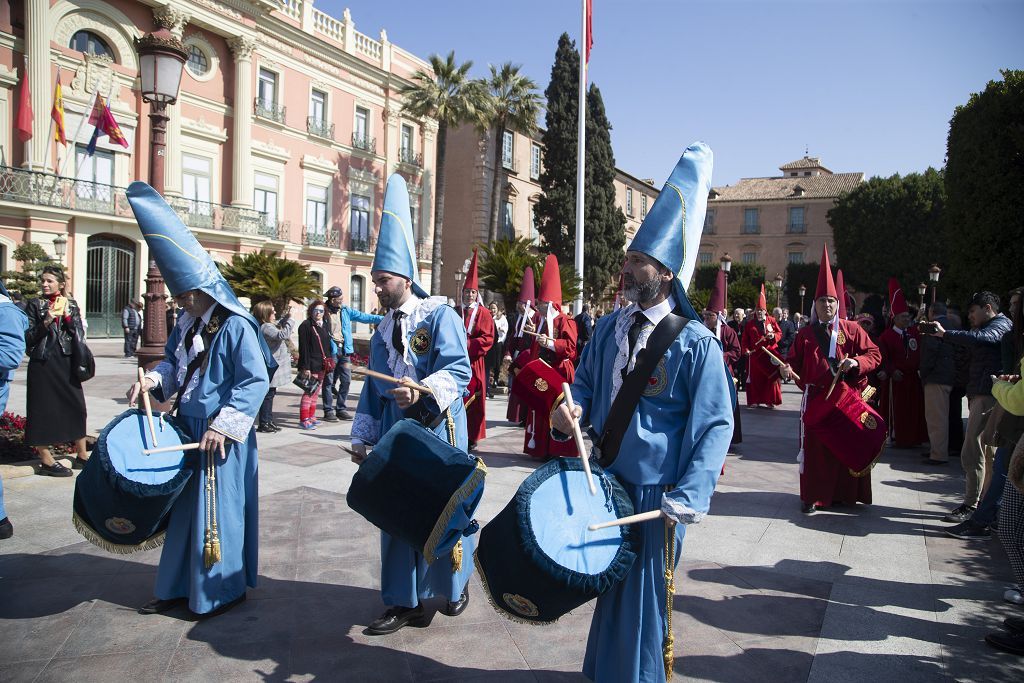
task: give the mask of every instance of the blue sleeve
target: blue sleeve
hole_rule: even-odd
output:
[[[383,318],[383,316],[363,312],[357,309],[346,307],[345,308],[349,313],[350,319],[358,322],[375,325],[380,323]]]
[[[215,360],[232,370],[225,373],[232,380],[225,404],[210,424],[210,428],[221,433],[239,443],[247,439],[254,419],[257,414],[269,387],[268,373],[262,350],[255,329],[242,316],[229,316],[222,333],[226,336]]]
[[[27,316],[13,304],[6,303],[0,306],[0,377],[9,378],[20,364],[26,350],[25,334],[28,324]]]
[[[419,380],[433,391],[433,395],[425,397],[428,407],[432,412],[439,413],[449,407],[453,402],[462,398],[472,376],[472,371],[468,356],[466,335],[461,318],[453,309],[447,306],[438,307],[433,317],[431,334],[433,339],[428,375]]]

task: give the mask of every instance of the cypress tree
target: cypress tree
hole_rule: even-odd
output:
[[[615,163],[610,134],[611,125],[607,118],[600,90],[592,83],[587,94],[585,190],[584,198],[585,214],[584,277],[584,296],[589,299],[601,298],[621,270],[624,256],[626,217],[616,203],[614,182],[615,174]]]

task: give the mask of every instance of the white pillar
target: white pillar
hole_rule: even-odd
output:
[[[252,175],[250,150],[251,146],[251,133],[253,113],[252,54],[256,46],[255,40],[247,36],[240,36],[229,40],[229,46],[235,58],[235,82],[233,112],[234,117],[232,141],[232,187],[231,202],[232,206],[251,207],[253,202]]]
[[[53,89],[50,73],[49,47],[51,32],[49,25],[49,0],[27,0],[24,4],[25,16],[25,40],[28,63],[27,75],[29,79],[33,112],[32,137],[26,144],[26,157],[32,161],[33,167],[39,170],[52,170],[49,165],[51,146],[49,132],[52,93]]]

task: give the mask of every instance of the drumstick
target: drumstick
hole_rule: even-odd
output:
[[[472,394],[468,401],[466,401],[464,405],[464,409],[468,409],[469,406],[475,401],[479,394],[479,392],[475,392],[477,393]]]
[[[578,422],[573,415],[572,423],[573,425],[573,433],[580,458],[582,462],[588,485],[591,495],[596,495],[597,491],[592,478],[588,455],[586,451],[581,430]],[[562,386],[566,404],[569,410],[571,415],[574,413],[575,407],[569,383],[563,383]]]
[[[371,377],[398,385],[409,387],[425,394],[432,394],[432,391],[427,387],[411,382],[403,382],[403,381],[388,375],[358,366],[353,366],[352,373]]]
[[[785,362],[766,348],[761,346],[761,350],[762,350],[775,360],[778,361],[781,366],[788,366],[788,363]],[[801,381],[801,377],[790,368],[790,375],[798,381]]]
[[[144,455],[148,455],[167,452],[184,451],[198,449],[201,445],[197,442],[191,443],[183,444],[145,449],[141,450]]]
[[[153,418],[151,404],[149,394],[145,387],[145,371],[140,366],[138,373],[141,394],[149,428],[152,444],[154,447],[158,446],[155,425]]]
[[[825,397],[826,401],[829,398],[837,383],[842,373],[837,370],[834,374],[834,378],[827,393]],[[840,359],[840,363],[842,362]]]
[[[637,514],[610,521],[589,525],[587,529],[594,531],[609,527],[625,525],[643,522],[661,518],[665,514],[660,510],[654,510]]]
[[[524,329],[523,334],[529,335],[531,336],[538,337],[543,335],[543,333],[531,332]]]

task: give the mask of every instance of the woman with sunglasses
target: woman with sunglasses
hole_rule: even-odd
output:
[[[318,381],[312,391],[304,393],[300,402],[300,426],[307,430],[315,429],[321,422],[315,418],[320,387],[326,372],[333,370],[334,357],[331,353],[331,337],[329,332],[324,326],[325,303],[317,298],[307,309],[307,319],[301,323],[298,329],[298,342],[299,358],[297,368],[300,377],[307,378],[312,376]]]

